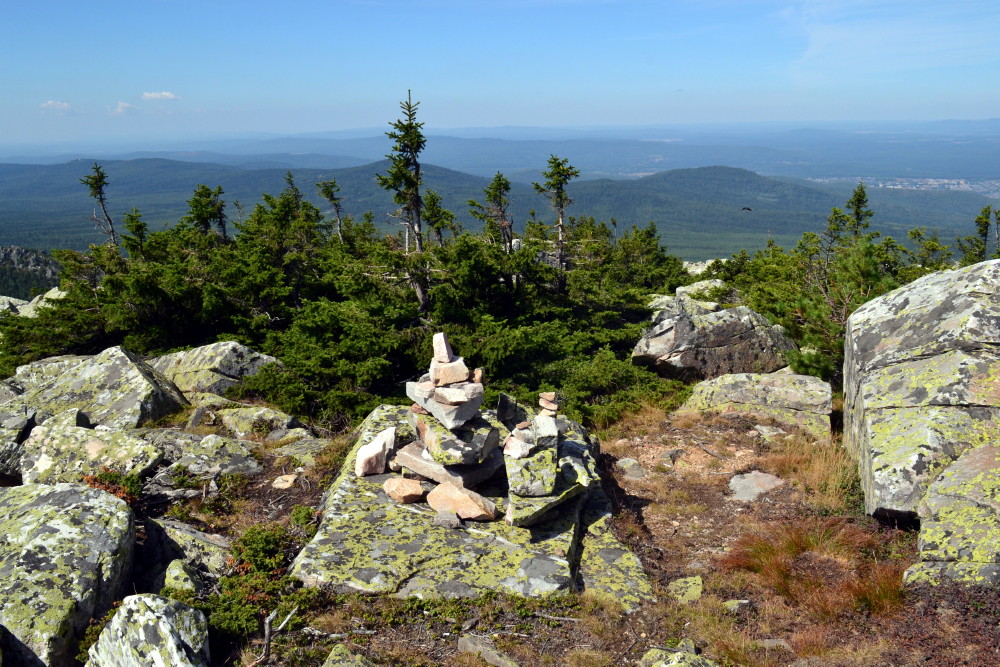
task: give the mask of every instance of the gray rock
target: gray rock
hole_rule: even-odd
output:
[[[495,644],[489,637],[471,634],[464,634],[458,640],[458,650],[462,653],[468,653],[479,656],[486,663],[495,667],[518,667],[518,663],[497,648]]]
[[[341,644],[337,644],[331,650],[323,664],[322,667],[374,667],[374,663],[361,656],[352,654],[347,647]]]
[[[90,618],[102,616],[121,595],[131,566],[135,536],[131,511],[124,502],[105,492],[77,484],[27,485],[0,489],[0,623],[10,634],[3,640],[4,659],[11,665],[67,665],[73,662],[73,638],[83,632]]]
[[[213,435],[202,437],[198,443],[189,445],[180,457],[172,464],[159,470],[144,487],[144,492],[151,495],[163,495],[173,498],[194,497],[203,493],[202,488],[214,481],[224,474],[241,474],[251,476],[261,472],[262,468],[253,455],[249,442]]]
[[[78,408],[87,414],[94,425],[103,425],[119,429],[134,428],[149,420],[153,420],[176,411],[188,403],[176,387],[135,356],[119,347],[112,347],[91,358],[71,362],[55,361],[36,369],[46,369],[46,373],[36,373],[37,381],[25,386],[23,394],[12,399],[5,404],[5,410],[18,409],[56,414],[71,408]]]
[[[796,348],[780,326],[772,325],[761,315],[743,306],[713,312],[713,307],[682,297],[662,300],[657,304],[663,307],[654,315],[652,326],[645,332],[633,351],[632,358],[634,363],[651,367],[658,374],[669,377],[705,379],[731,373],[770,373],[787,365],[785,353]]]
[[[20,466],[24,483],[47,483],[80,481],[86,475],[94,475],[106,469],[128,475],[145,476],[163,459],[162,452],[144,440],[134,437],[127,432],[85,428],[74,425],[81,421],[75,409],[59,415],[34,428],[30,436],[23,444],[23,453]]]
[[[858,458],[867,512],[913,518],[926,491],[939,472],[969,449],[1000,439],[1000,398],[996,391],[1000,365],[1000,259],[956,270],[933,273],[863,305],[850,316],[846,329],[844,375],[844,445]]]
[[[784,484],[783,480],[771,474],[755,470],[748,473],[733,476],[728,485],[733,494],[733,499],[745,502],[751,502],[755,500],[761,495]]]
[[[270,408],[262,407],[223,408],[216,412],[222,424],[226,428],[237,438],[245,438],[249,436],[258,436],[262,438],[276,430],[285,430],[301,426],[299,420],[293,416]]]
[[[395,462],[413,473],[440,483],[450,482],[464,488],[472,488],[494,476],[504,465],[504,457],[500,449],[493,449],[482,463],[467,465],[444,465],[423,456],[424,448],[415,442],[405,446],[396,452]]]
[[[967,451],[941,472],[930,485],[918,511],[921,521],[919,541],[920,562],[907,569],[906,578],[908,582],[928,581],[933,584],[948,580],[991,586],[1000,584],[1000,497],[1000,444],[987,444]]]
[[[830,440],[830,414],[832,410],[832,394],[830,384],[812,376],[780,373],[759,374],[753,373],[738,373],[725,375],[701,382],[694,389],[689,399],[677,410],[678,414],[697,412],[715,412],[744,414],[757,418],[767,417],[782,423],[800,428],[819,440]]]
[[[537,450],[528,456],[523,458],[504,457],[508,484],[511,493],[521,496],[532,497],[549,496],[554,492],[558,474],[557,449],[553,447],[545,447]]]
[[[147,363],[170,380],[184,392],[205,392],[219,394],[240,383],[243,379],[257,374],[265,365],[278,362],[274,357],[262,354],[233,341],[226,341],[208,345],[181,352],[173,353],[150,359]]]
[[[172,563],[179,560],[184,563],[201,577],[212,580],[224,575],[229,571],[228,559],[232,542],[224,536],[205,533],[183,523],[164,519],[157,520],[149,519],[146,525],[146,540],[136,554],[136,574],[140,590],[159,592],[166,583],[167,571]]]
[[[344,592],[383,592],[403,596],[469,597],[493,590],[534,597],[568,593],[573,587],[574,571],[568,556],[574,551],[578,514],[558,513],[527,531],[500,522],[478,523],[461,531],[433,525],[434,512],[420,504],[402,505],[393,502],[380,490],[385,476],[354,477],[352,452],[347,458],[344,468],[324,498],[323,518],[315,537],[298,555],[289,572],[309,586],[321,586]],[[361,427],[357,446],[389,425],[407,429],[405,408],[383,406],[372,413]]]
[[[90,648],[88,665],[94,667],[137,667],[151,665],[178,667],[206,667],[210,664],[208,623],[202,612],[176,600],[148,594],[127,596],[111,620],[102,631],[96,643]]]
[[[37,296],[25,304],[18,306],[18,314],[23,317],[30,318],[34,318],[38,316],[38,309],[50,306],[52,301],[61,299],[66,296],[66,292],[62,291],[58,287],[54,287],[45,293]]]

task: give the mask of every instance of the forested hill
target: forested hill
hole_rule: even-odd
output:
[[[741,249],[762,248],[770,237],[790,246],[806,230],[821,228],[831,208],[844,200],[846,192],[803,182],[764,177],[747,170],[727,167],[705,167],[667,171],[634,180],[593,180],[573,182],[567,190],[574,201],[569,214],[607,220],[615,218],[620,229],[654,222],[671,251],[689,260],[725,256]],[[112,214],[119,218],[134,206],[152,230],[174,223],[187,212],[187,203],[196,185],[222,186],[231,220],[239,216],[232,202],[240,201],[248,214],[264,193],[278,193],[284,186],[285,169],[247,169],[230,165],[145,158],[102,163],[109,178],[108,196]],[[104,241],[88,220],[93,204],[79,179],[89,173],[94,161],[83,159],[55,165],[0,164],[0,244],[44,248],[84,248],[90,243]],[[873,190],[870,195],[878,230],[904,240],[908,229],[922,225],[939,231],[944,241],[968,232],[973,218],[988,201],[977,194]],[[374,175],[386,171],[385,161],[339,169],[293,169],[294,179],[308,199],[320,205],[313,183],[334,178],[340,186],[345,211],[357,217],[371,210],[377,224],[391,225],[388,214],[396,208],[387,192],[376,186]],[[438,190],[444,203],[468,229],[478,227],[468,213],[467,200],[481,200],[487,178],[424,164],[425,189]],[[549,214],[548,203],[527,184],[513,182],[510,197],[516,232],[520,232],[532,209],[543,219]]]

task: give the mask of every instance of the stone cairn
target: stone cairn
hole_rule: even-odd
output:
[[[439,514],[435,521],[457,527],[461,520],[492,521],[504,514],[504,520],[512,526],[529,526],[541,520],[551,509],[583,493],[598,476],[587,443],[566,440],[561,444],[557,414],[559,406],[556,392],[544,392],[539,395],[538,409],[534,415],[504,396],[496,412],[481,410],[484,398],[482,369],[469,370],[463,358],[455,355],[444,332],[433,336],[433,356],[428,373],[415,382],[406,382],[406,395],[414,401],[407,416],[416,440],[396,450],[396,427],[386,428],[358,450],[354,472],[359,476],[383,474],[387,468],[395,472],[406,470],[418,477],[390,477],[382,486],[387,495],[401,503],[424,501]],[[501,467],[505,469],[507,485],[506,509],[502,512],[488,494],[475,491],[480,485],[495,490]]]

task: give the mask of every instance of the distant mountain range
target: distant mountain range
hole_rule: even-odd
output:
[[[671,251],[689,260],[727,256],[743,248],[762,248],[770,237],[785,245],[793,244],[805,230],[821,231],[832,206],[843,206],[855,182],[822,185],[785,178],[766,177],[742,168],[708,166],[669,170],[630,180],[593,179],[572,181],[568,189],[575,202],[568,211],[573,216],[591,215],[601,220],[616,219],[619,229],[654,222]],[[264,193],[278,193],[284,186],[284,174],[290,170],[303,193],[319,206],[314,183],[335,178],[341,187],[346,212],[359,217],[368,210],[391,232],[387,214],[394,209],[390,195],[376,186],[374,175],[387,169],[384,161],[351,166],[289,167],[302,161],[324,164],[321,155],[258,152],[241,155],[227,153],[224,163],[209,161],[210,154],[187,155],[185,161],[146,157],[124,160],[100,160],[109,178],[108,196],[112,212],[118,216],[136,206],[153,230],[173,223],[187,212],[187,203],[196,185],[223,186],[227,202],[241,201],[248,213]],[[58,164],[0,164],[0,244],[48,249],[59,247],[81,248],[104,241],[88,221],[93,205],[79,179],[90,172],[94,159],[80,159]],[[989,200],[974,193],[869,189],[874,216],[873,226],[904,241],[907,229],[923,225],[940,232],[945,243],[972,231],[972,219]],[[432,165],[430,143],[425,164],[425,187],[439,191],[445,204],[463,224],[473,228],[466,201],[480,198],[492,172],[472,174]],[[529,183],[515,182],[510,196],[516,231],[521,231],[531,209],[543,220],[551,219],[546,200],[532,190]],[[543,167],[553,143],[544,141],[534,165]],[[609,143],[605,150],[623,152],[622,145]],[[476,144],[455,143],[474,153]],[[227,212],[235,219],[237,211],[230,205]],[[558,154],[573,157],[572,149]]]

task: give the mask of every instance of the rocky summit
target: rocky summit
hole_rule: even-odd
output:
[[[610,506],[600,487],[594,459],[595,441],[579,424],[553,414],[558,406],[555,394],[542,396],[537,409],[505,399],[500,410],[481,410],[483,392],[475,371],[467,370],[443,334],[436,334],[430,372],[418,382],[407,383],[407,394],[415,403],[409,407],[381,406],[365,420],[344,468],[327,493],[322,507],[323,519],[313,540],[298,555],[290,571],[308,585],[326,587],[343,592],[389,593],[405,597],[467,597],[495,590],[529,597],[562,594],[582,588],[611,593],[629,608],[652,598],[651,588],[637,559],[617,542],[609,528]],[[405,496],[394,492],[406,478],[433,485],[426,495],[417,490]],[[379,467],[353,463],[370,450],[387,453]],[[392,433],[392,443],[383,442]]]

